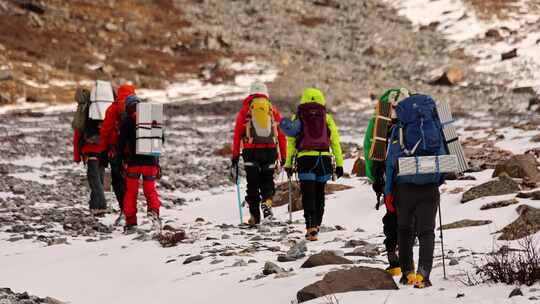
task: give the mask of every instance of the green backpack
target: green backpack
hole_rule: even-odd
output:
[[[75,100],[77,103],[77,108],[72,122],[72,126],[73,130],[77,131],[82,134],[84,132],[88,114],[89,107],[91,102],[90,101],[90,91],[86,89],[82,88],[78,88],[75,93]]]
[[[369,124],[364,137],[363,147],[366,171],[366,175],[370,182],[374,183],[376,180],[374,169],[373,170],[374,165],[373,160],[369,156],[370,149],[373,136],[373,131],[375,122],[375,118],[374,116],[370,119]],[[383,102],[389,102],[389,98],[394,97],[395,100],[401,100],[400,96],[402,92],[401,93],[401,88],[395,88],[391,89],[387,89],[384,93],[379,99]]]

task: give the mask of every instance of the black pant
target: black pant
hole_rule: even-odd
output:
[[[122,175],[122,163],[120,159],[116,158],[113,158],[109,160],[111,168],[111,181],[112,187],[119,204],[120,210],[123,210],[123,203],[126,190],[126,186],[124,177]]]
[[[413,270],[413,262],[412,247],[414,242],[415,232],[418,237],[420,246],[419,253],[418,272],[428,278],[432,269],[435,235],[434,231],[435,227],[435,223],[440,197],[438,186],[435,184],[425,185],[402,184],[396,186],[396,196],[398,211],[399,237],[398,235],[400,265],[404,274]]]
[[[106,209],[106,202],[104,194],[103,181],[104,168],[102,167],[100,162],[96,156],[90,156],[87,162],[87,178],[89,186],[91,193],[90,192],[89,209]]]
[[[276,148],[270,148],[266,149],[244,149],[242,153],[246,173],[247,185],[247,194],[245,199],[249,206],[250,214],[259,220],[260,218],[260,202],[272,198],[275,192],[275,188],[273,176],[274,174],[277,157],[277,152]]]
[[[297,159],[297,167],[300,178],[300,187],[302,195],[302,202],[304,210],[304,216],[307,229],[321,226],[324,213],[325,203],[325,191],[326,181],[314,180],[303,180],[302,175],[311,173],[318,177],[322,177],[332,173],[332,161],[330,156],[302,156]]]

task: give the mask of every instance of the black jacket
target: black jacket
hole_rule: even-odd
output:
[[[118,143],[117,150],[120,158],[130,166],[155,166],[159,164],[159,157],[147,155],[136,155],[136,127],[135,118],[124,113],[121,121],[120,130],[120,134],[118,139]]]

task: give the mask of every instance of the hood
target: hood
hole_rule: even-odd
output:
[[[249,105],[253,99],[260,97],[260,98],[264,98],[268,99],[268,96],[264,95],[265,94],[261,94],[255,93],[257,94],[252,94],[248,96],[244,99],[243,104],[245,106]]]
[[[127,97],[131,95],[135,95],[135,87],[132,85],[125,84],[125,85],[120,86],[117,91],[117,93],[116,102],[120,102],[120,103],[124,102]]]
[[[317,103],[323,106],[327,105],[326,104],[326,101],[323,92],[318,89],[314,88],[309,88],[305,89],[301,99],[300,104],[312,103],[313,102]]]

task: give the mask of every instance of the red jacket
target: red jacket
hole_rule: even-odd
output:
[[[233,158],[239,157],[242,143],[243,149],[257,149],[274,148],[277,146],[274,144],[252,144],[248,143],[245,139],[246,129],[246,125],[248,118],[249,109],[250,103],[255,97],[263,97],[263,95],[250,95],[244,100],[243,105],[240,111],[237,116],[236,120],[232,150]],[[284,160],[286,159],[286,149],[287,143],[286,138],[283,132],[279,129],[279,124],[281,120],[281,116],[278,110],[273,106],[273,112],[274,120],[277,125],[278,133],[278,138],[279,150],[281,155],[281,159]]]
[[[115,151],[116,147],[115,147],[118,140],[120,119],[121,113],[123,113],[125,107],[124,103],[126,98],[131,95],[135,95],[135,87],[131,85],[123,85],[118,88],[116,100],[111,105],[106,112],[105,118],[101,127],[100,136],[100,142],[99,147],[101,151],[105,151],[111,149]]]
[[[79,144],[81,139],[81,135],[78,131],[74,131],[73,145],[74,157],[74,161],[76,162],[80,162],[83,155],[86,155],[90,153],[94,153],[99,154],[101,150],[100,149],[99,145],[95,144],[91,144],[85,143],[81,148]]]

